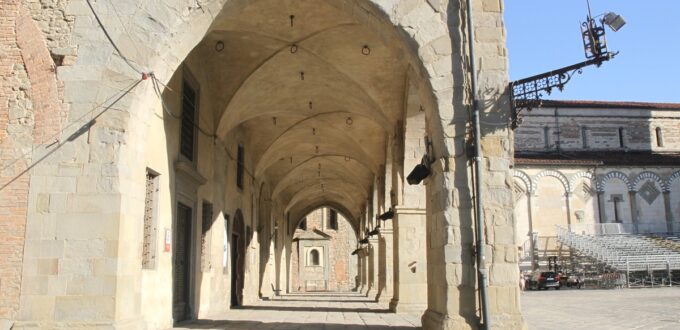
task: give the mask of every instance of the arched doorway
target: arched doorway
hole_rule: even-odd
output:
[[[245,272],[244,273],[245,259],[245,250],[246,238],[244,221],[241,211],[237,210],[234,217],[234,222],[231,234],[231,297],[230,299],[232,308],[233,307],[241,306],[243,301],[243,292]]]

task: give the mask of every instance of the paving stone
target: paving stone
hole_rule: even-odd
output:
[[[594,290],[527,291],[521,294],[523,316],[530,329],[606,329],[680,329],[680,287],[672,288],[634,289]]]
[[[341,294],[337,293],[307,293],[286,295],[277,300],[261,301],[254,304],[229,311],[223,315],[215,315],[211,321],[199,320],[173,329],[281,329],[309,330],[314,329],[350,330],[363,329],[393,330],[398,329],[420,329],[420,315],[410,314],[399,314],[389,313],[387,303],[378,303],[362,295],[354,293]]]

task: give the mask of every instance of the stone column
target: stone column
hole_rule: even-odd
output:
[[[673,217],[672,213],[670,195],[670,191],[664,191],[663,193],[665,212],[665,218],[666,220],[668,233],[673,233],[674,228],[673,227]]]
[[[378,284],[379,292],[376,298],[377,302],[390,302],[393,297],[393,291],[394,287],[393,278],[393,231],[392,226],[391,221],[385,221],[381,230],[379,241],[380,248],[379,259],[379,279]]]
[[[380,251],[379,246],[379,241],[378,237],[374,236],[369,239],[369,243],[368,247],[369,251],[368,260],[368,281],[369,289],[367,293],[367,297],[371,297],[376,298],[379,294],[379,289],[378,285],[379,279],[379,255]]]
[[[538,258],[536,246],[535,237],[533,229],[533,218],[532,211],[533,213],[532,204],[532,198],[533,192],[527,192],[528,219],[529,225],[530,246],[531,252],[530,250],[531,256],[531,264],[532,270],[538,269]]]
[[[636,198],[637,192],[635,191],[629,191],[629,193],[631,216],[632,224],[633,222],[634,233],[637,234],[639,230],[638,226],[639,220],[638,222],[637,209],[637,202]]]
[[[565,192],[565,198],[567,214],[567,221],[568,227],[567,229],[571,230],[572,221],[571,198],[573,194],[570,192]]]
[[[426,210],[410,208],[406,208],[395,206],[394,227],[394,290],[393,297],[390,303],[390,310],[394,312],[409,312],[422,313],[427,307],[427,268],[426,243],[422,238],[426,236]]]
[[[360,281],[359,290],[360,293],[366,293],[368,289],[367,282],[367,261],[366,248],[361,248],[358,254],[358,265],[359,283]]]

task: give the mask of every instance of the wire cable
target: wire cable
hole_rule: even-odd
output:
[[[163,111],[173,118],[180,120],[184,120],[181,115],[176,115],[170,108],[163,98],[161,86],[179,95],[179,93],[161,82],[155,75],[152,71],[149,75],[150,79],[151,78],[154,91],[157,96],[160,100]],[[214,139],[214,141],[222,143],[223,148],[230,159],[238,163],[238,161],[230,152],[228,148],[228,144],[223,140],[215,133],[209,132],[204,129],[198,124],[193,120],[189,122],[201,133],[207,137]],[[244,163],[243,169],[246,174],[253,179],[255,179],[254,174],[246,168]]]
[[[64,141],[57,140],[50,143],[42,143],[36,146],[30,151],[22,154],[20,158],[17,158],[2,168],[1,172],[6,170],[21,160],[25,160],[28,155],[34,152],[39,147],[52,148],[47,153],[37,160],[32,162],[27,168],[23,170],[12,179],[0,187],[0,191],[7,187],[57,150],[67,143],[75,140],[94,125],[94,121],[110,109],[116,109],[113,106],[134,90],[144,79],[139,79],[129,85],[125,88],[112,95],[105,100],[96,105],[89,111],[85,113],[64,127],[58,132],[48,138],[50,140],[55,139],[62,134],[68,129],[76,124],[80,123],[82,119],[92,114],[98,109],[102,108],[105,104],[110,103],[104,107],[104,110],[94,116],[86,123],[73,133]]]
[[[141,75],[145,75],[145,73],[138,69],[132,63],[121,51],[113,40],[109,33],[104,26],[100,18],[96,12],[90,0],[86,0],[86,1],[94,16],[100,27],[108,40],[114,49],[118,54],[125,62],[128,66]]]

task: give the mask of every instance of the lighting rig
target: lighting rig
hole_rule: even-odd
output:
[[[610,52],[607,47],[605,25],[615,32],[622,28],[626,23],[623,17],[615,13],[610,12],[593,17],[591,12],[590,4],[588,0],[588,15],[585,22],[581,22],[581,32],[586,61],[522,79],[510,83],[512,115],[511,126],[513,130],[521,124],[520,114],[524,110],[531,111],[532,109],[541,106],[542,98],[545,94],[550,95],[556,87],[560,92],[576,73],[581,74],[584,68],[593,65],[599,67],[605,62],[614,58],[619,52]]]

